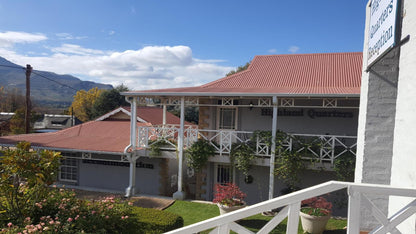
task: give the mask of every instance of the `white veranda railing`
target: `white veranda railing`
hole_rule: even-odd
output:
[[[287,134],[287,138],[283,141],[281,146],[286,150],[295,151],[303,155],[304,159],[311,159],[315,162],[328,162],[333,165],[335,159],[343,155],[349,154],[355,157],[356,145],[356,137],[352,136],[322,135],[306,134]],[[271,157],[271,151],[270,142],[260,138],[252,139],[253,132],[247,131],[219,130],[203,130],[199,129],[195,126],[185,126],[184,133],[184,148],[189,147],[200,138],[207,140],[216,150],[216,153],[222,156],[230,154],[231,148],[234,143],[252,143],[255,147],[255,155],[262,157]],[[179,125],[166,125],[164,126],[143,126],[138,128],[138,146],[145,148],[151,147],[154,144],[162,142],[161,150],[176,150],[179,134]]]
[[[213,229],[210,233],[224,234],[233,231],[237,233],[249,234],[254,233],[237,223],[238,220],[278,208],[282,208],[279,213],[261,228],[257,233],[268,233],[286,218],[288,219],[286,229],[286,233],[291,234],[298,233],[299,215],[301,205],[301,201],[313,197],[322,195],[342,189],[347,188],[349,197],[348,212],[348,219],[347,234],[356,234],[360,233],[361,209],[367,209],[378,221],[381,224],[369,233],[400,233],[396,227],[411,216],[416,213],[416,189],[397,188],[385,185],[363,184],[359,184],[344,182],[331,181],[285,195],[244,208],[224,215],[219,216],[169,232],[169,234],[184,233],[196,233],[207,230]],[[414,200],[401,208],[398,212],[387,218],[380,209],[369,199],[370,195],[381,195],[410,197]]]

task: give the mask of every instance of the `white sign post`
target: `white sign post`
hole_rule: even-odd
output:
[[[387,50],[395,45],[396,33],[395,35],[396,29],[397,1],[397,0],[372,0],[371,4],[370,23],[369,31],[368,48],[368,56],[367,65],[369,66]]]

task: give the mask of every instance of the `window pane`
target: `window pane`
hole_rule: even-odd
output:
[[[236,110],[233,108],[221,108],[220,111],[220,124],[219,128],[222,129],[235,129],[235,116]]]

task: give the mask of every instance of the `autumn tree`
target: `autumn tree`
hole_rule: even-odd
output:
[[[102,90],[100,90],[96,87],[94,88],[93,88],[88,91],[83,90],[77,91],[77,92],[70,107],[69,108],[69,114],[73,114],[80,120],[84,122],[88,121],[92,119],[92,109],[95,102],[102,92]]]
[[[122,92],[129,91],[128,87],[127,87],[122,84],[110,90],[104,90],[93,104],[91,118],[96,118],[105,114],[121,106],[127,106],[130,104],[126,102],[125,97],[120,94]]]

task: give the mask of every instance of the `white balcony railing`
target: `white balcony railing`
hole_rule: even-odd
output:
[[[288,219],[286,229],[286,233],[291,234],[298,233],[299,216],[301,201],[313,197],[322,195],[342,189],[347,188],[349,199],[348,209],[347,234],[356,234],[360,233],[361,209],[367,209],[376,219],[381,224],[369,233],[401,233],[395,228],[412,215],[416,213],[416,189],[397,188],[384,185],[364,184],[357,184],[345,182],[330,181],[325,183],[262,202],[224,215],[219,216],[194,224],[169,232],[169,234],[184,233],[198,233],[206,230],[213,229],[210,233],[216,233],[220,234],[229,233],[231,230],[237,233],[251,234],[253,232],[240,225],[235,221],[278,208],[282,208],[279,213],[261,228],[257,233],[268,233],[286,218]],[[383,212],[368,198],[375,194],[380,195],[410,197],[412,201],[400,208],[398,212],[388,218]]]
[[[283,142],[281,146],[284,150],[296,151],[303,155],[304,159],[310,159],[321,163],[325,162],[333,165],[335,159],[343,155],[349,154],[355,157],[356,147],[356,137],[352,136],[322,135],[304,134],[287,134],[286,138]],[[251,142],[255,147],[255,155],[261,157],[271,157],[271,143],[259,138],[252,140],[254,132],[246,131],[216,130],[201,130],[194,126],[186,126],[184,130],[184,148],[189,147],[200,138],[207,140],[216,150],[217,154],[222,156],[230,154],[231,148],[234,143],[247,143]],[[163,146],[160,146],[161,150],[176,150],[179,133],[179,125],[170,125],[168,126],[147,126],[138,128],[138,146],[142,148],[148,148],[159,142],[163,142]]]

